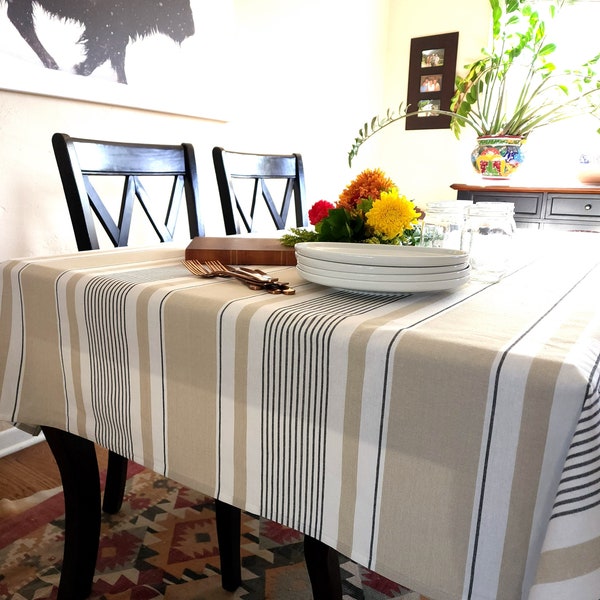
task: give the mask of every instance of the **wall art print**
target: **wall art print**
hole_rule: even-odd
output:
[[[0,89],[67,98],[227,121],[229,108],[225,82],[230,62],[221,40],[229,38],[234,0],[56,0],[0,0]]]
[[[454,89],[458,40],[458,32],[443,34],[411,39],[407,101],[410,111],[425,111],[419,115],[406,118],[406,129],[435,129],[448,128],[450,123],[450,116],[430,114],[427,110],[436,109],[449,110],[451,98],[454,94]]]

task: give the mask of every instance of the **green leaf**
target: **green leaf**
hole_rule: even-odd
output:
[[[556,44],[552,43],[548,43],[539,50],[539,55],[542,56],[546,56],[552,53],[556,50]]]

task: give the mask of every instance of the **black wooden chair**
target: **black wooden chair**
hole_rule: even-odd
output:
[[[67,202],[78,249],[82,251],[100,249],[102,230],[114,247],[128,246],[134,214],[148,217],[143,221],[161,242],[172,241],[183,199],[186,207],[190,238],[205,235],[198,208],[198,191],[197,172],[193,145],[184,143],[180,145],[159,145],[123,143],[75,138],[56,132],[51,139]],[[216,505],[217,529],[222,567],[222,586],[228,590],[235,590],[241,582],[240,551],[239,547],[240,515],[239,510],[217,500]],[[102,510],[112,515],[121,509],[126,481],[128,459],[111,451],[109,457]],[[107,180],[117,180],[113,186],[105,186]],[[160,180],[162,184],[157,188],[152,185]]]
[[[284,230],[288,225],[288,216],[293,203],[294,217],[290,225],[299,227],[306,226],[307,220],[304,208],[305,200],[305,187],[303,163],[300,154],[281,155],[253,154],[228,151],[216,146],[213,150],[213,159],[225,226],[226,235],[263,231],[271,219],[277,230]],[[282,199],[276,202],[277,197]]]

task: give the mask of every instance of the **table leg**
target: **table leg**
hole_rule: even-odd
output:
[[[56,461],[61,475],[65,500],[65,539],[62,570],[58,592],[57,600],[83,600],[89,596],[92,586],[99,544],[100,530],[100,488],[98,466],[93,443],[75,435],[54,428],[43,426],[43,432]]]
[[[238,508],[218,500],[215,500],[215,506],[217,533],[221,566],[221,571],[222,587],[228,591],[235,591],[241,584],[240,536],[241,528],[241,510]]]
[[[318,540],[306,535],[304,537],[304,551],[306,564],[312,588],[314,600],[341,600],[342,596],[341,578],[340,573],[339,560],[337,551]]]
[[[108,461],[103,503],[102,507],[103,511],[109,514],[117,514],[120,510],[122,505],[127,478],[128,459],[110,450],[108,456]]]

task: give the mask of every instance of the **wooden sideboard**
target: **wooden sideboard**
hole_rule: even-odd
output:
[[[513,202],[515,206],[515,219],[518,227],[548,229],[600,231],[600,186],[550,187],[520,187],[509,185],[486,185],[452,184],[451,188],[457,191],[457,199],[475,202]]]

